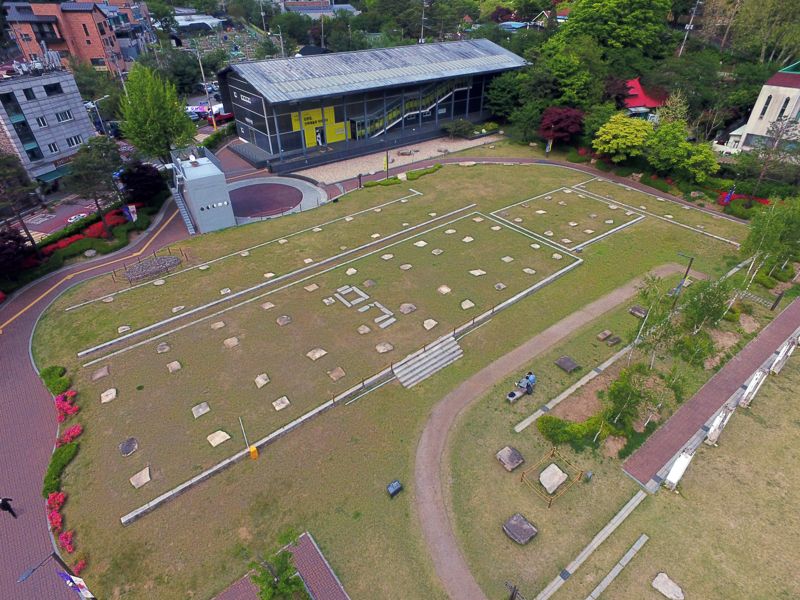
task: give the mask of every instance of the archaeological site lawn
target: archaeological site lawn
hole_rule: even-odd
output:
[[[414,448],[431,406],[464,378],[568,314],[656,266],[680,260],[677,251],[694,253],[698,270],[719,276],[733,260],[731,246],[650,217],[582,250],[583,263],[461,340],[465,358],[410,391],[393,382],[350,405],[337,407],[268,447],[258,461],[239,464],[125,529],[118,524],[122,513],[243,446],[237,417],[242,417],[250,439],[283,423],[397,358],[574,261],[568,254],[491,219],[490,213],[534,196],[587,180],[583,173],[543,166],[452,166],[417,181],[410,187],[423,193],[394,208],[370,209],[409,194],[408,187],[394,186],[361,191],[314,211],[179,243],[195,266],[231,254],[205,271],[195,270],[118,296],[111,304],[96,302],[66,313],[63,309],[108,294],[114,284],[106,276],[81,285],[57,300],[37,327],[33,349],[39,366],[62,363],[75,373],[87,427],[78,458],[65,475],[65,488],[76,491],[65,509],[93,560],[86,576],[107,596],[124,589],[130,598],[181,597],[189,591],[206,599],[245,572],[248,555],[262,548],[287,524],[312,530],[352,597],[441,597],[420,537],[412,502]],[[263,282],[267,268],[278,275],[304,267],[303,258],[321,259],[374,240],[370,235],[404,229],[402,223],[421,223],[475,202],[475,208],[419,230],[285,281],[294,285],[278,291],[266,286],[238,300],[269,295],[109,359],[112,376],[92,385],[87,380],[93,368],[79,366],[104,354],[77,359],[77,351],[115,336],[118,325],[144,326],[172,316],[171,306],[196,307],[219,297],[223,286],[236,291]],[[327,306],[321,301],[345,283],[353,284],[395,312],[404,301],[418,308],[383,331],[370,322],[371,333],[357,334],[364,315],[339,303]],[[126,478],[149,461],[154,481],[135,491]],[[344,229],[313,228],[366,209],[370,212],[341,223],[357,226],[350,238]],[[131,434],[140,440],[140,450],[126,460],[115,446]],[[399,476],[407,491],[390,504],[386,499],[385,484]],[[204,437],[220,427],[233,439],[212,450]],[[119,398],[101,406],[98,395],[106,386],[119,388]],[[188,409],[205,400],[213,410],[195,421]],[[287,238],[288,244],[273,243],[242,257],[238,252],[262,242]],[[498,400],[505,429],[519,418]],[[293,403],[278,414],[270,402],[285,394]],[[252,379],[259,373],[268,372],[271,382],[258,391]],[[374,346],[386,337],[396,349],[379,355]],[[326,372],[340,365],[347,375],[335,383]],[[315,362],[305,356],[315,346],[328,352]],[[170,376],[164,364],[178,359],[184,367]],[[430,316],[440,323],[427,333],[421,323]],[[279,328],[275,318],[291,314],[293,323]],[[154,346],[167,340],[171,351],[158,355]],[[223,339],[238,336],[239,346],[225,349]],[[452,289],[448,295],[436,291],[443,283]],[[156,335],[184,321],[154,329]],[[204,309],[184,322],[211,314]],[[216,320],[226,323],[222,329],[210,329]],[[461,308],[468,298],[476,307]],[[291,232],[309,230],[292,239]]]

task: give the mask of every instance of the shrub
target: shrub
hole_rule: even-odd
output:
[[[613,164],[608,163],[604,160],[600,159],[601,160],[597,160],[594,166],[599,170],[606,172],[609,172],[613,170]]]
[[[216,149],[229,137],[236,133],[236,129],[235,122],[231,122],[224,126],[217,129],[217,131],[211,134],[202,141],[200,145],[212,150]]]
[[[557,445],[567,443],[576,451],[580,451],[588,447],[595,446],[609,435],[619,433],[615,428],[606,423],[603,415],[599,414],[579,423],[566,421],[550,415],[544,415],[537,420],[537,427],[542,435],[550,442]],[[596,441],[594,440],[599,431],[601,432]]]
[[[626,166],[618,166],[614,169],[614,173],[622,177],[628,177],[636,171],[636,167],[629,166],[625,165]]]
[[[618,458],[623,459],[627,457],[631,454],[646,441],[647,438],[654,432],[658,425],[652,420],[645,428],[643,432],[639,432],[634,430],[627,432],[627,441],[625,445],[618,453]]]
[[[644,174],[640,180],[641,183],[650,187],[652,187],[664,193],[668,193],[671,189],[669,184],[665,181],[660,179],[655,176],[652,176],[648,174]]]
[[[82,426],[80,424],[76,424],[66,429],[62,435],[57,439],[56,446],[61,446],[65,444],[73,442],[76,439],[82,434],[83,430]]]
[[[420,169],[407,172],[406,175],[408,181],[412,181],[416,180],[425,175],[433,173],[437,171],[443,167],[438,163],[428,168]]]
[[[67,417],[76,414],[81,408],[73,402],[78,394],[73,390],[69,390],[66,392],[58,395],[54,398],[54,402],[57,413],[57,421],[60,423],[65,421]]]
[[[56,395],[62,394],[68,390],[71,383],[71,378],[66,375],[66,368],[62,366],[56,366],[54,365],[41,370],[40,375],[45,385],[51,394]]]
[[[591,158],[587,153],[581,154],[580,150],[576,150],[575,148],[570,148],[567,153],[566,160],[573,163],[585,163],[590,162]]]
[[[55,532],[60,531],[63,525],[63,517],[57,510],[53,510],[48,513],[48,520],[50,528]]]
[[[377,181],[368,181],[364,183],[364,187],[388,186],[397,184],[401,183],[400,179],[395,176],[393,176],[386,179],[381,180]]]
[[[47,509],[53,511],[53,510],[57,511],[61,509],[65,502],[67,497],[66,493],[62,492],[53,492],[48,495],[47,500]]]
[[[706,358],[710,357],[714,353],[715,349],[713,341],[710,336],[706,331],[701,331],[694,335],[687,334],[678,339],[673,348],[674,353],[686,362],[695,366],[702,366]]]
[[[75,549],[74,546],[74,532],[71,530],[63,532],[59,535],[58,539],[60,547],[68,553],[73,553]]]
[[[43,497],[47,498],[51,493],[60,491],[61,485],[61,477],[68,464],[72,461],[78,452],[79,446],[77,442],[72,442],[56,448],[51,457],[49,465],[45,474],[42,493]]]
[[[754,279],[755,283],[769,290],[773,289],[777,285],[777,281],[762,271],[757,273]]]
[[[776,268],[770,272],[768,272],[769,276],[776,280],[780,282],[788,282],[794,278],[795,274],[794,268],[788,262],[784,269],[780,269]]]

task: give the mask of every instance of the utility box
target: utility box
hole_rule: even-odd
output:
[[[207,157],[196,157],[191,154],[187,160],[177,159],[176,164],[180,178],[179,185],[187,209],[196,228],[199,233],[205,233],[222,229],[236,225],[236,221],[230,200],[224,173]]]

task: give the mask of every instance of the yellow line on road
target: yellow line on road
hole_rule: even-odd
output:
[[[72,279],[78,275],[118,262],[127,260],[130,258],[143,255],[161,233],[171,222],[178,214],[177,208],[159,227],[141,248],[129,255],[91,266],[79,271],[64,276],[56,283],[46,290],[2,324],[0,324],[0,335],[2,335],[4,329],[29,310],[62,284]]]

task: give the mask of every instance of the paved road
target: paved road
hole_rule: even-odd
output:
[[[22,600],[72,600],[76,597],[57,576],[54,562],[49,562],[24,583],[15,583],[22,572],[38,563],[52,551],[41,491],[42,478],[57,434],[57,425],[51,397],[34,370],[29,357],[29,343],[38,316],[57,295],[76,283],[112,270],[126,258],[154,250],[184,238],[188,235],[171,201],[159,222],[133,245],[115,254],[90,262],[84,262],[54,273],[36,282],[0,306],[0,354],[2,366],[0,375],[0,495],[11,497],[19,518],[15,520],[5,513],[0,513],[0,526],[2,545],[2,560],[0,564],[0,597]]]
[[[444,397],[434,408],[424,429],[417,448],[415,470],[415,501],[423,532],[436,572],[450,598],[457,600],[486,600],[485,596],[472,575],[459,547],[450,514],[450,491],[445,482],[449,481],[448,464],[450,438],[457,420],[464,411],[488,392],[495,384],[514,372],[524,372],[531,360],[564,340],[581,327],[634,296],[642,278],[620,287],[561,320],[473,375]],[[684,267],[671,263],[654,269],[650,273],[663,277],[683,271]]]

